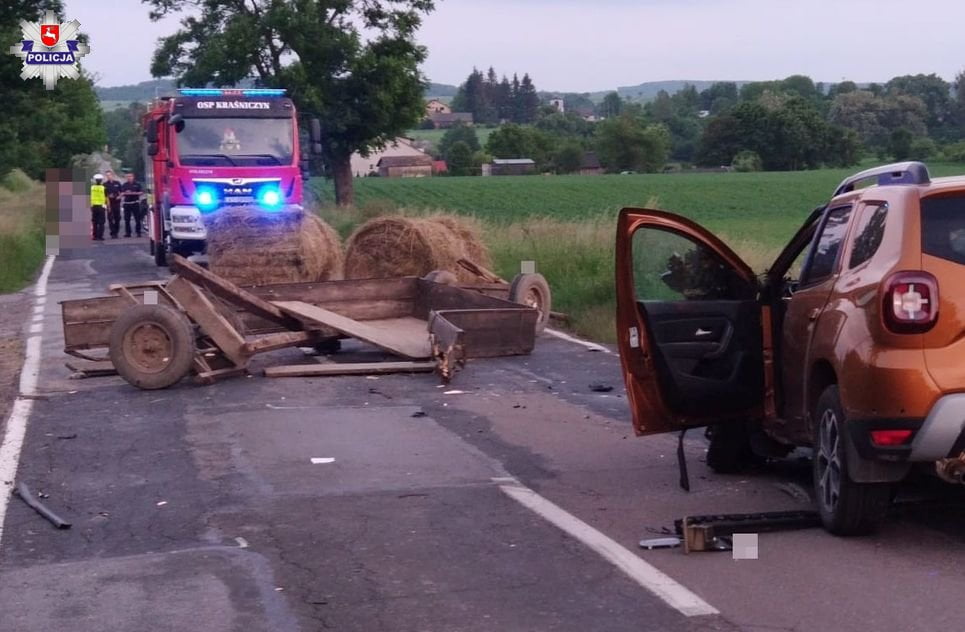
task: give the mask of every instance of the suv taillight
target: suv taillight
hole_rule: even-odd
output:
[[[931,274],[921,271],[901,271],[893,274],[886,279],[883,285],[882,312],[885,323],[888,329],[896,333],[922,333],[931,329],[937,321],[939,300],[937,280]]]

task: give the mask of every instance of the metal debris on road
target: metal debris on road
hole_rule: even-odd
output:
[[[721,551],[732,550],[733,546],[732,538],[735,533],[768,532],[814,528],[821,527],[821,520],[817,511],[789,511],[691,516],[674,521],[677,535],[683,538],[684,552],[716,550]]]
[[[675,548],[681,546],[682,542],[681,538],[677,537],[666,537],[662,538],[644,539],[639,542],[640,547],[650,550],[662,548]]]
[[[600,383],[590,383],[589,388],[592,392],[603,393],[607,393],[613,391],[614,387],[611,385]]]
[[[59,529],[68,529],[72,527],[71,523],[64,520],[48,508],[35,497],[24,482],[20,482],[13,492],[29,506]]]

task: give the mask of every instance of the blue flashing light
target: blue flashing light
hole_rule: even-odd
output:
[[[257,97],[283,97],[286,93],[286,89],[267,89],[263,88],[253,89],[210,89],[187,88],[178,90],[181,96],[192,97],[211,97],[234,96]]]
[[[277,210],[281,205],[283,201],[283,198],[279,189],[275,187],[264,187],[257,197],[260,204],[268,210]]]
[[[217,193],[216,191],[209,187],[198,187],[195,193],[194,200],[196,204],[201,212],[209,212],[215,210],[219,204]]]

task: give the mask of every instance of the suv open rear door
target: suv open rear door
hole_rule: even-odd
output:
[[[757,280],[752,270],[730,248],[702,227],[684,218],[664,211],[627,208],[620,212],[616,248],[616,272],[618,344],[636,434],[651,434],[760,416],[764,397],[764,350]]]

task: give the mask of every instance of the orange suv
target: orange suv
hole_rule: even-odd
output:
[[[824,526],[836,535],[860,534],[872,530],[886,514],[894,485],[921,463],[949,482],[965,483],[965,177],[931,179],[924,164],[911,162],[871,169],[844,180],[828,203],[814,211],[767,272],[759,277],[725,244],[693,221],[667,212],[627,208],[620,212],[616,253],[619,347],[635,430],[642,435],[708,426],[708,464],[717,472],[734,472],[756,457],[785,455],[797,446],[812,446],[815,495]]]

